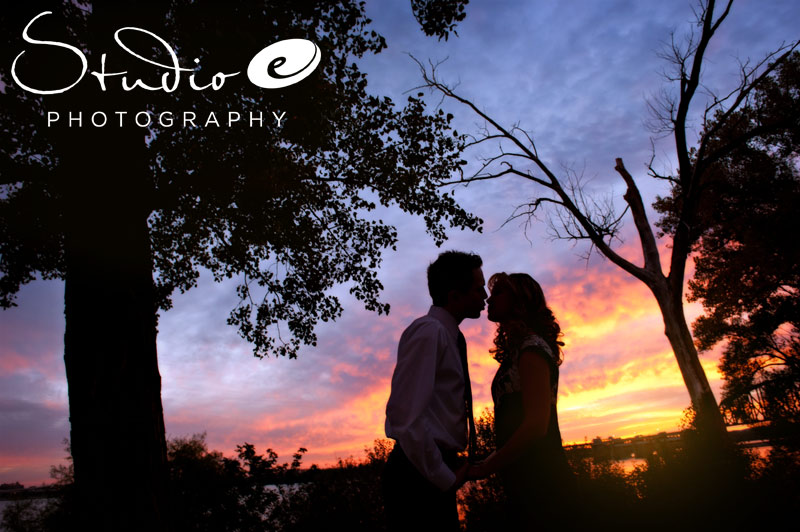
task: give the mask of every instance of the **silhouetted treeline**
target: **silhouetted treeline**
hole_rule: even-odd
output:
[[[681,445],[647,457],[646,463],[627,471],[617,462],[574,457],[570,460],[576,477],[572,505],[574,512],[551,528],[564,530],[569,521],[575,528],[601,530],[740,530],[770,529],[772,524],[795,518],[800,507],[800,446],[796,437],[775,441],[769,455],[760,458],[755,452],[735,449],[723,456],[711,448],[690,425],[684,432]],[[270,448],[261,454],[248,442],[236,447],[236,458],[225,458],[221,452],[208,449],[204,434],[170,440],[168,447],[170,478],[170,505],[172,529],[178,531],[242,531],[267,530],[281,532],[321,530],[385,531],[380,477],[393,443],[389,440],[376,440],[361,458],[340,459],[333,468],[302,467],[303,447],[294,454],[290,463],[282,463]],[[61,490],[61,496],[46,501],[22,500],[7,508],[0,524],[7,531],[72,530],[72,471],[70,465],[54,467],[51,472]],[[459,493],[465,531],[525,530],[524,524],[506,523],[502,489],[495,477],[467,484]],[[491,449],[492,419],[487,411],[478,421],[479,447],[485,454]],[[126,482],[124,457],[108,467],[117,467],[119,482]]]
[[[734,447],[720,450],[713,438],[705,438],[697,429],[694,411],[690,408],[685,411],[680,442],[675,446],[664,446],[646,458],[642,464],[626,470],[620,462],[567,453],[575,478],[575,489],[568,506],[572,511],[559,523],[551,523],[547,529],[558,530],[771,530],[779,523],[795,522],[800,508],[800,431],[797,426],[783,426],[763,432],[769,435],[770,451],[764,455],[757,450]],[[464,512],[466,531],[527,530],[526,526],[507,522],[502,487],[495,477],[466,484],[458,496]],[[479,445],[487,453],[492,447],[492,415],[485,411],[478,423]]]

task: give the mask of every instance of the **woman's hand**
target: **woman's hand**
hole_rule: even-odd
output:
[[[467,480],[473,480],[482,479],[487,477],[492,474],[492,472],[489,467],[489,464],[487,464],[488,458],[485,460],[479,461],[472,463],[470,463],[466,473]]]
[[[482,462],[476,462],[469,465],[466,472],[466,480],[475,480],[480,479],[485,477],[482,466]]]

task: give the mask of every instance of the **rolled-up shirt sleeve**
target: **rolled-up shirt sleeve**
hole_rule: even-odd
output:
[[[397,364],[392,378],[391,393],[387,408],[386,430],[387,436],[396,440],[412,464],[431,482],[443,491],[452,487],[456,479],[455,473],[443,462],[442,456],[428,425],[428,408],[434,393],[437,365],[442,352],[445,332],[442,328],[431,321],[420,321],[413,324],[404,332],[399,342]]]

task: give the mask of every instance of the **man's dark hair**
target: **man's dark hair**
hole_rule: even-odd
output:
[[[448,295],[451,290],[456,290],[463,293],[467,292],[473,280],[473,271],[482,266],[482,258],[475,254],[456,251],[447,251],[440,254],[434,262],[429,265],[427,272],[428,287],[434,306],[445,306],[448,301]]]

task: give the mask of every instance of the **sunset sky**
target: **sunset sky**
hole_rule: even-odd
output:
[[[526,233],[518,221],[503,224],[515,207],[536,192],[528,182],[509,178],[455,188],[458,201],[484,220],[483,233],[453,231],[440,251],[425,233],[423,221],[394,209],[383,209],[378,216],[398,226],[398,249],[385,254],[380,276],[391,312],[385,317],[364,310],[343,285],[335,290],[346,308],[341,320],[318,327],[319,345],[302,349],[298,359],[254,359],[251,349],[225,321],[236,304],[235,281],[218,284],[203,274],[198,288],[174,298],[174,308],[160,317],[158,346],[167,437],[206,432],[209,446],[231,456],[237,444],[252,442],[260,452],[272,447],[285,462],[299,446],[309,449],[303,464],[327,465],[347,456],[362,457],[364,447],[381,436],[398,338],[406,325],[427,311],[430,302],[425,283],[425,267],[444,249],[470,250],[484,257],[484,273],[524,271],[539,280],[564,333],[565,346],[559,393],[559,419],[565,443],[613,435],[624,436],[676,429],[690,400],[663,330],[661,316],[648,288],[601,257],[582,258],[589,248],[549,239],[546,223],[534,223]],[[423,35],[411,13],[409,0],[367,0],[373,28],[387,38],[388,50],[360,62],[368,74],[370,91],[402,102],[422,80],[410,54],[421,60],[441,61],[439,75],[504,125],[517,124],[534,133],[540,154],[554,169],[571,168],[589,179],[588,190],[598,196],[613,196],[621,211],[622,181],[613,169],[615,157],[622,157],[649,204],[667,188],[645,175],[655,142],[655,165],[666,173],[673,167],[674,148],[670,138],[654,138],[646,126],[648,100],[669,87],[661,74],[670,67],[659,55],[674,30],[679,40],[691,26],[693,3],[686,0],[640,1],[471,0],[457,36],[441,42]],[[22,288],[17,307],[0,313],[0,482],[47,482],[49,466],[64,462],[63,439],[69,435],[67,388],[63,359],[63,283],[38,281]],[[724,93],[736,85],[739,60],[758,59],[784,42],[799,38],[800,4],[795,0],[738,1],[709,49],[704,78],[706,86]],[[498,364],[489,355],[494,328],[484,316],[461,323],[468,343],[476,415],[491,406],[490,383]],[[630,217],[614,249],[636,264],[642,263]],[[475,133],[479,124],[466,108],[442,103],[455,117],[458,131]],[[716,369],[717,353],[702,355],[703,365],[718,397],[722,383]],[[703,311],[699,304],[686,304],[690,321]],[[465,157],[473,168],[480,153],[468,151]],[[668,241],[662,240],[662,257],[668,257]],[[430,94],[429,103],[435,107],[440,96]]]

